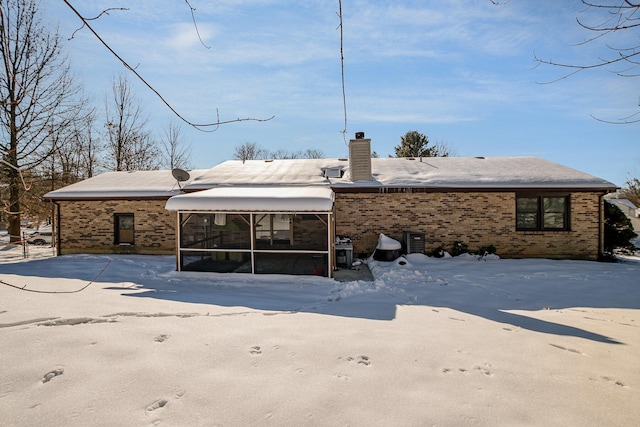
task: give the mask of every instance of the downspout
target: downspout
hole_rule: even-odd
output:
[[[598,238],[599,236],[598,243],[598,259],[601,259],[604,254],[604,244],[605,222],[605,201],[603,197],[613,191],[606,191],[599,195],[599,233]]]
[[[54,224],[55,234],[55,238],[56,256],[62,256],[61,249],[61,229],[60,225],[61,217],[61,209],[59,203],[54,200],[50,200],[55,207]]]
[[[598,245],[598,252],[597,256],[599,260],[604,253],[604,197],[604,193],[599,196],[599,222]]]
[[[598,258],[599,260],[604,253],[604,245],[605,223],[605,201],[604,197],[608,194],[613,193],[619,189],[617,187],[615,190],[611,190],[605,191],[599,196],[599,239]]]
[[[338,209],[336,201],[336,194],[337,193],[333,192],[333,203],[331,212],[329,216],[329,222],[328,226],[329,236],[329,258],[328,263],[329,273],[328,277],[334,278],[334,273],[337,268],[336,261],[336,252],[335,248],[336,238],[336,232]]]

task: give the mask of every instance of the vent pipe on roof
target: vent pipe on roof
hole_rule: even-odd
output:
[[[370,143],[372,139],[364,139],[364,132],[357,132],[355,135],[355,139],[350,140],[349,145],[349,160],[350,176],[352,181],[358,181],[362,180],[367,181],[372,181],[371,154]]]

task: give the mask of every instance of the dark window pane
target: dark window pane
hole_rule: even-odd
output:
[[[538,212],[538,197],[518,197],[517,200],[517,212]]]
[[[546,229],[562,229],[566,228],[565,218],[566,218],[566,197],[543,197],[543,208],[544,212],[543,217],[543,227]]]
[[[530,229],[534,230],[538,228],[537,213],[517,213],[517,229]]]
[[[543,200],[543,204],[544,212],[563,213],[565,212],[565,197],[544,197]]]
[[[134,244],[134,214],[115,214],[114,216],[115,232],[114,241],[116,245],[130,244]]]
[[[545,229],[564,229],[565,227],[564,214],[560,213],[545,213],[544,218],[543,225]]]
[[[122,230],[133,230],[134,228],[134,219],[133,215],[119,215],[118,218],[119,218],[118,223],[118,228]]]
[[[534,230],[538,229],[538,206],[539,206],[537,197],[518,197],[516,200],[516,229]]]

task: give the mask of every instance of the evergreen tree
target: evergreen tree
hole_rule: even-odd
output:
[[[417,131],[408,131],[405,135],[401,137],[401,141],[399,145],[394,148],[396,157],[448,157],[451,153],[450,151],[445,145],[441,143],[429,146],[429,140],[427,136]]]
[[[634,249],[634,245],[630,241],[638,236],[634,231],[633,226],[629,218],[615,205],[611,203],[605,202],[605,217],[604,240],[604,249],[606,257],[613,257],[613,251],[618,248],[629,249]]]

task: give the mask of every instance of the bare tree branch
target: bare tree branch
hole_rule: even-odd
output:
[[[149,83],[125,60],[99,35],[87,21],[89,21],[67,0],[62,0],[83,23],[83,27],[86,27],[111,54],[121,62],[123,66],[127,69],[150,90],[151,90],[172,113],[182,121],[192,127],[202,131],[211,132],[216,131],[220,125],[237,122],[248,121],[266,122],[272,120],[275,116],[263,119],[253,118],[238,118],[230,120],[220,121],[218,111],[216,108],[217,121],[209,123],[195,123],[187,119],[182,115]],[[103,14],[102,12],[98,17]]]
[[[204,42],[200,34],[195,17],[195,11],[196,9],[192,7],[188,0],[185,0],[186,5],[187,4],[190,9],[195,30],[200,42],[205,48],[210,49],[210,46],[207,46]]]
[[[68,39],[68,40],[72,40],[75,36],[76,33],[82,30],[85,26],[85,20],[87,21],[96,20],[100,18],[101,16],[106,15],[104,14],[109,15],[109,11],[116,10],[125,11],[130,9],[127,8],[110,8],[103,10],[100,14],[95,17],[91,18],[86,18],[82,21],[83,25],[76,29]]]
[[[640,68],[640,43],[619,47],[612,43],[603,43],[612,54],[605,57],[599,57],[591,63],[572,63],[539,58],[534,52],[534,60],[537,64],[536,67],[541,64],[568,69],[567,73],[553,80],[537,83],[542,84],[551,84],[568,78],[580,72],[599,68],[606,69],[621,77],[640,77],[640,72],[636,71]],[[586,10],[592,9],[610,14],[606,18],[595,24],[588,24],[585,19],[576,18],[577,24],[582,28],[593,33],[593,36],[579,42],[575,46],[585,45],[618,32],[631,30],[640,29],[640,3],[636,1],[622,0],[615,4],[611,1],[601,0],[595,2],[587,0],[580,0],[586,6]],[[640,122],[640,110],[626,117],[616,120],[606,120],[592,116],[596,120],[606,123],[617,124],[626,124]]]

